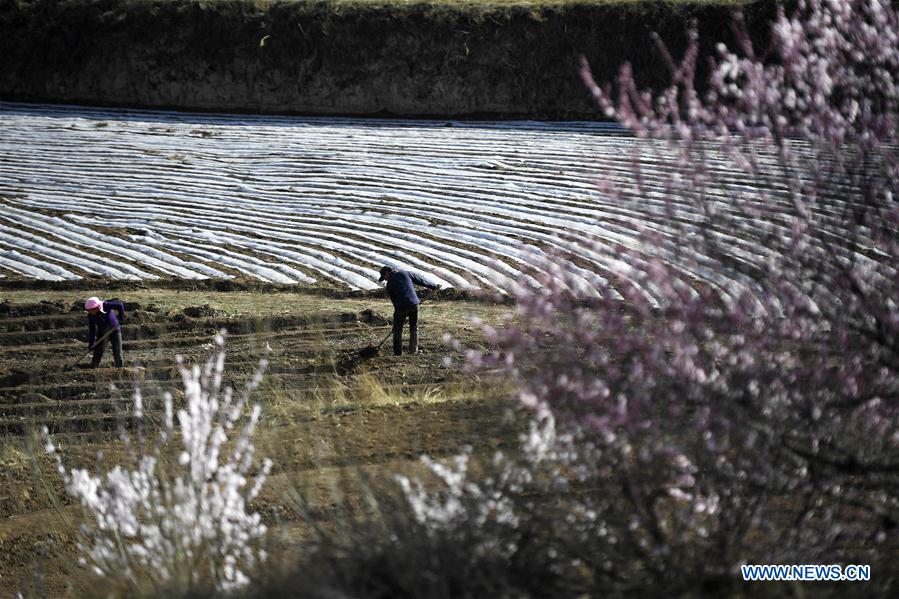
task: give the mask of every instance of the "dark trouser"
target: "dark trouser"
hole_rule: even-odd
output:
[[[120,368],[123,367],[121,331],[116,330],[110,334],[107,338],[95,343],[92,362],[92,368],[98,368],[106,348],[107,342],[111,342],[114,356],[115,366]],[[98,338],[102,337],[106,331],[99,331]]]
[[[418,347],[418,305],[401,308],[395,308],[393,320],[393,345],[394,355],[402,355],[402,332],[405,321],[408,318],[410,326],[410,338],[408,351],[412,354],[417,353]]]

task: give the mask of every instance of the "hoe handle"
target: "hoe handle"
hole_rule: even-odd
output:
[[[377,346],[377,349],[380,349],[387,340],[389,338],[392,336],[392,329],[381,341]]]
[[[392,329],[381,341],[377,346],[376,346],[379,350],[387,340],[387,339],[391,337],[392,333]],[[420,305],[426,301],[428,300],[426,299],[420,301],[419,305]],[[392,324],[391,322],[391,326],[392,328]]]
[[[117,329],[111,328],[106,333],[94,342],[94,344],[89,347],[69,368],[69,369],[73,368],[86,356],[92,351],[102,342],[108,337]]]

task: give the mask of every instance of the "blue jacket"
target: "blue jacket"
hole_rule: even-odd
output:
[[[414,288],[413,283],[423,286],[430,289],[437,289],[437,286],[429,283],[420,277],[412,273],[405,271],[395,271],[390,274],[386,284],[386,288],[395,309],[405,309],[419,304],[420,300],[417,295]]]
[[[93,346],[96,339],[106,333],[110,327],[120,331],[121,326],[120,321],[124,319],[125,310],[122,301],[112,300],[103,302],[102,312],[95,314],[88,314],[88,345]]]

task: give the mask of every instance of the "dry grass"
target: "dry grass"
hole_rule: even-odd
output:
[[[288,423],[298,417],[304,418],[323,413],[388,406],[395,407],[413,404],[418,405],[430,405],[445,402],[470,400],[475,398],[490,401],[511,397],[512,389],[508,383],[497,381],[486,382],[467,380],[448,382],[444,384],[421,383],[403,384],[386,384],[373,373],[362,373],[350,378],[322,377],[314,383],[313,387],[306,389],[296,389],[286,388],[276,382],[264,382],[259,394],[263,401],[267,419]]]
[[[27,467],[30,461],[28,452],[21,438],[15,438],[5,437],[0,440],[0,468],[5,472],[17,472],[24,471]]]

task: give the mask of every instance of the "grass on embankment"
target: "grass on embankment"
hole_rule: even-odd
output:
[[[587,58],[598,82],[613,81],[622,62],[632,62],[639,84],[656,87],[668,84],[670,75],[649,34],[656,31],[675,57],[683,53],[687,30],[694,21],[702,42],[700,68],[718,43],[735,44],[730,26],[738,0],[654,1],[600,0],[489,1],[445,0],[435,2],[371,0],[339,0],[328,2],[245,0],[196,1],[158,0],[78,0],[28,3],[0,0],[0,29],[10,34],[0,39],[4,68],[0,70],[0,98],[112,105],[268,113],[565,119],[598,117],[600,113],[578,76],[581,55]],[[751,37],[765,47],[776,0],[746,3],[746,22]]]
[[[337,6],[393,6],[398,7],[414,5],[425,5],[455,7],[465,7],[477,10],[492,10],[499,7],[527,7],[542,8],[590,5],[632,5],[636,8],[648,5],[659,5],[673,7],[695,5],[721,5],[725,6],[747,4],[754,0],[331,0],[330,4]],[[259,7],[263,7],[278,1],[311,3],[310,0],[244,0],[254,4]]]

